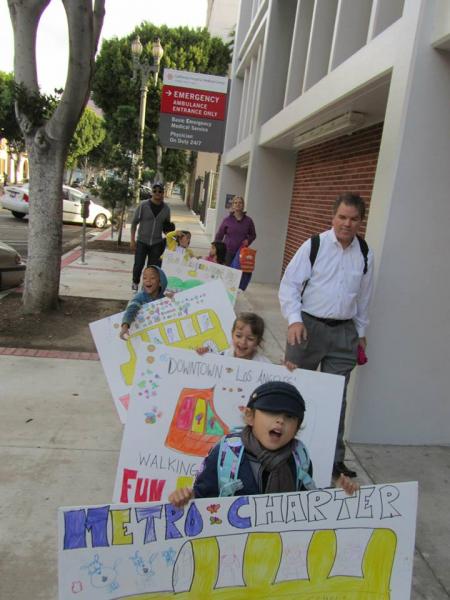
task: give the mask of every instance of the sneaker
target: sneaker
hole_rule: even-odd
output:
[[[333,464],[333,476],[334,478],[338,478],[340,474],[342,474],[348,477],[353,478],[357,477],[357,472],[350,469],[343,463],[345,462],[338,462]]]
[[[139,288],[138,284],[133,282],[131,287],[132,291],[138,291],[138,286]]]

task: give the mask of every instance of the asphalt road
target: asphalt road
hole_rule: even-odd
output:
[[[7,243],[18,251],[24,259],[27,257],[28,217],[20,220],[14,217],[9,210],[0,209],[0,241]],[[81,244],[82,226],[78,224],[63,224],[63,251],[66,252],[77,245]],[[87,230],[87,239],[89,239],[89,234],[100,230],[88,227]]]

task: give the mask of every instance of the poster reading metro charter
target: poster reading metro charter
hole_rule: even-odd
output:
[[[271,380],[285,381],[294,384],[300,391],[306,403],[305,417],[299,437],[308,448],[313,465],[315,483],[322,488],[330,483],[344,381],[344,377],[297,369],[292,373],[283,366],[210,354],[201,356],[181,349],[158,346],[154,346],[147,353],[141,352],[122,441],[113,498],[114,502],[143,502],[164,499],[177,487],[191,486],[203,459],[224,434],[243,425],[241,408],[246,405],[251,393],[258,385]]]
[[[134,323],[130,326],[130,337],[125,341],[120,339],[119,334],[123,313],[118,313],[90,324],[91,331],[121,422],[126,421],[131,388],[135,379],[138,356],[141,347],[160,345],[166,345],[191,349],[206,346],[217,352],[225,351],[230,345],[232,325],[236,316],[222,282],[216,280],[186,291],[178,293],[172,299],[166,298],[144,305],[139,312]]]
[[[242,273],[240,270],[223,265],[193,257],[190,258],[187,254],[166,251],[163,256],[162,268],[167,276],[168,280],[168,289],[175,291],[183,291],[202,284],[210,280],[220,279],[226,288],[229,298],[234,306]]]
[[[176,599],[267,600],[287,599],[344,600],[404,600],[410,597],[417,507],[417,482],[364,486],[350,498],[341,490],[333,489],[310,492],[194,500],[182,510],[165,503],[111,505],[61,508],[58,515],[59,599],[101,600],[105,599],[150,600]]]

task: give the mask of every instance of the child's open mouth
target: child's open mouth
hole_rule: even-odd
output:
[[[280,439],[282,435],[281,431],[273,429],[269,431],[269,437],[273,439],[278,440]]]

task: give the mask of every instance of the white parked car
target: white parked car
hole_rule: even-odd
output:
[[[4,209],[10,210],[15,217],[21,219],[27,215],[29,211],[29,188],[27,183],[23,185],[9,186],[4,187],[4,195],[0,198],[0,202]],[[77,223],[82,223],[81,211],[82,207],[82,200],[86,195],[74,188],[64,185],[63,188],[63,221]],[[87,224],[92,225],[98,228],[105,228],[111,221],[112,215],[109,210],[91,200],[89,206],[89,216],[86,220]]]

